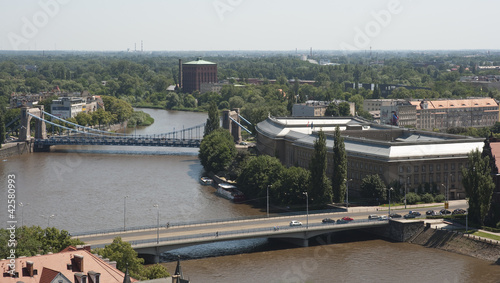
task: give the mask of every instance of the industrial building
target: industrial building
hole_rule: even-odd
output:
[[[197,60],[184,63],[179,58],[179,82],[181,82],[180,86],[184,93],[192,93],[195,91],[200,91],[202,83],[218,83],[217,74],[217,64],[212,62],[206,61],[199,57]]]

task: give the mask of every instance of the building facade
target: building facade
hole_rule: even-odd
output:
[[[460,169],[466,165],[468,152],[476,149],[482,150],[484,139],[406,129],[369,123],[357,118],[333,118],[327,117],[311,119],[297,118],[275,118],[271,117],[256,125],[257,137],[257,148],[261,153],[278,157],[285,166],[296,166],[308,168],[314,150],[313,143],[318,138],[316,134],[320,129],[326,133],[327,155],[327,176],[333,176],[333,157],[334,133],[336,126],[340,128],[344,140],[348,163],[348,178],[353,180],[349,184],[350,193],[358,194],[363,178],[369,175],[378,174],[386,184],[396,181],[408,192],[417,192],[426,188],[433,188],[442,192],[449,191],[448,199],[462,199],[466,196],[461,183]]]
[[[325,116],[326,110],[331,103],[335,103],[338,104],[346,101],[313,101],[311,100],[304,103],[294,104],[292,108],[292,117],[320,117]],[[347,102],[349,105],[350,111],[350,115],[355,116],[355,103],[351,102]]]
[[[215,83],[218,81],[217,76],[217,64],[212,62],[206,61],[199,58],[197,60],[185,63],[180,64],[182,69],[180,73],[181,73],[182,85],[183,92],[188,93],[192,93],[195,91],[200,91],[201,83]]]
[[[86,112],[86,99],[78,97],[64,97],[59,99],[52,101],[51,107],[51,111],[52,115],[65,119],[70,118],[74,118],[78,113],[82,112]]]

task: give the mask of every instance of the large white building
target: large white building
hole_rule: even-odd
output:
[[[57,116],[64,119],[70,118],[74,118],[78,113],[82,112],[86,112],[86,99],[79,97],[63,97],[52,101],[51,107],[51,111],[52,115]]]

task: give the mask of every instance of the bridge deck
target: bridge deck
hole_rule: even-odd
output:
[[[127,146],[148,146],[171,147],[199,147],[201,142],[199,139],[182,139],[152,138],[133,138],[101,137],[97,138],[77,137],[61,137],[59,138],[35,139],[35,145],[40,146],[65,145],[100,145]]]

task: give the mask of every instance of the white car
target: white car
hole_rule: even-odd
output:
[[[380,222],[381,221],[388,220],[388,216],[387,215],[383,215],[379,217]]]
[[[370,220],[374,220],[379,219],[379,216],[375,214],[372,214],[368,216],[369,221]]]
[[[290,222],[290,226],[302,226],[302,223],[299,221],[293,220]]]

